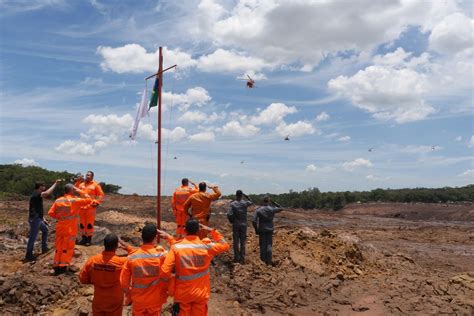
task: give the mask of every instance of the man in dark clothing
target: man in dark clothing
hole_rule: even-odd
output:
[[[249,197],[240,190],[236,190],[236,200],[232,202],[231,201],[229,213],[227,214],[230,221],[232,222],[233,236],[234,262],[245,263],[245,248],[246,244],[247,222],[247,208],[253,204]],[[241,200],[243,196],[248,200]]]
[[[42,232],[42,253],[48,252],[47,242],[48,228],[43,218],[43,197],[49,196],[54,190],[58,182],[62,180],[56,180],[54,184],[47,190],[45,191],[46,188],[44,183],[40,182],[35,182],[35,189],[30,198],[29,205],[29,216],[28,220],[30,227],[29,237],[26,252],[25,261],[33,261],[37,258],[33,254],[33,250],[35,242],[40,229]]]
[[[267,264],[272,264],[272,240],[274,228],[273,221],[275,214],[282,211],[281,206],[277,203],[269,200],[271,199],[267,195],[263,200],[263,206],[260,207],[255,211],[252,222],[254,228],[259,237],[260,256],[261,260]],[[270,204],[276,205],[272,207]]]

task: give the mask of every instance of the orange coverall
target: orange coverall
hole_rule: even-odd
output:
[[[198,315],[207,315],[207,306],[210,295],[210,273],[209,268],[212,258],[218,254],[228,250],[230,246],[216,229],[211,232],[212,243],[202,241],[197,235],[188,235],[181,240],[172,245],[161,268],[160,277],[165,279],[170,277],[173,271],[175,271],[175,285],[174,302],[179,304],[179,316]]]
[[[162,305],[167,301],[168,281],[169,277],[165,279],[160,278],[160,268],[164,261],[165,256],[167,252],[161,246],[157,246],[150,244],[143,245],[126,258],[127,260],[123,267],[120,277],[120,283],[124,292],[128,292],[131,287],[132,311],[133,315],[160,315]]]
[[[120,275],[123,266],[128,258],[116,256],[115,251],[104,251],[101,253],[89,258],[82,268],[79,274],[79,279],[82,284],[94,284],[94,295],[92,303],[92,307],[93,315],[98,315],[121,316],[123,306],[124,294],[120,285]],[[131,246],[126,250],[130,253],[134,250]]]
[[[176,232],[176,236],[179,240],[185,236],[185,224],[189,216],[184,209],[184,204],[189,197],[194,194],[198,192],[197,186],[194,184],[194,189],[188,186],[181,186],[176,189],[173,195],[172,200],[172,207],[173,211],[176,221],[177,227]]]
[[[56,200],[48,211],[48,215],[53,218],[58,220],[56,227],[56,232],[55,253],[53,265],[55,267],[60,267],[69,266],[73,255],[77,230],[80,208],[92,203],[94,199],[88,198],[77,198],[70,194],[66,194]]]
[[[103,190],[99,184],[94,181],[87,182],[83,181],[85,182],[80,183],[78,188],[82,190],[92,198],[95,199],[94,204],[91,203],[81,208],[80,217],[80,230],[81,236],[92,237],[94,232],[94,225],[96,213],[96,209],[97,205],[101,203],[104,196]]]
[[[201,224],[208,225],[210,216],[210,208],[211,202],[218,199],[222,195],[218,187],[213,187],[213,193],[199,192],[192,195],[187,199],[184,205],[184,211],[189,214],[189,208],[192,208],[192,216],[198,220]],[[199,230],[198,235],[201,239],[206,237],[207,233],[205,230]]]

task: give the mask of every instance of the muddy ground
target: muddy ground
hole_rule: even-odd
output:
[[[474,206],[470,204],[380,204],[353,204],[338,212],[286,210],[276,216],[276,231],[274,239],[274,266],[264,266],[258,259],[258,241],[250,226],[247,245],[247,261],[244,265],[232,263],[232,251],[216,258],[212,271],[212,293],[210,303],[210,315],[326,315],[445,314],[474,315]],[[53,251],[39,257],[35,263],[23,263],[28,230],[27,217],[27,199],[0,201],[0,307],[3,314],[84,315],[91,311],[92,287],[78,284],[77,275],[50,276]],[[113,231],[137,246],[141,240],[139,230],[144,221],[154,221],[155,198],[149,197],[113,195],[99,208],[96,222],[97,232],[92,247],[76,246],[73,269],[77,270],[89,256],[101,251],[101,242],[107,231]],[[225,214],[229,201],[217,201],[213,207],[212,225],[222,230],[228,241],[232,240]],[[169,199],[163,202],[163,227],[171,232],[175,228],[169,209]],[[54,240],[54,224],[49,239],[52,248]],[[52,202],[45,202],[46,210]],[[169,303],[164,314],[169,314]],[[127,307],[123,314],[130,313]],[[254,213],[251,207],[249,217]]]

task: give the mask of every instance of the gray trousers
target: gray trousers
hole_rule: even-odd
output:
[[[260,259],[267,264],[271,264],[272,262],[272,252],[273,232],[266,232],[264,233],[260,233],[259,236],[260,255]]]
[[[233,225],[233,242],[234,256],[234,260],[237,261],[243,262],[245,258],[246,242],[247,225],[237,224],[238,225]]]

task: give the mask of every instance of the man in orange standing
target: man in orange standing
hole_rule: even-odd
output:
[[[213,193],[206,193],[207,186],[205,182],[201,182],[199,185],[199,192],[192,195],[187,199],[184,205],[184,209],[187,214],[191,217],[196,218],[200,223],[204,225],[208,225],[210,217],[210,208],[211,202],[217,200],[221,196],[221,192],[217,186],[209,186],[209,188],[213,190]],[[207,232],[204,230],[199,230],[198,235],[201,239],[207,236]],[[188,211],[191,207],[192,212]]]
[[[165,249],[156,245],[157,227],[153,224],[146,224],[142,230],[142,236],[143,242],[142,246],[129,255],[120,275],[120,283],[124,293],[130,291],[132,306],[132,312],[134,316],[141,315],[160,315],[162,305],[166,302],[168,287],[168,278],[164,279],[160,279],[160,269],[164,261],[166,253]]]
[[[123,266],[128,259],[125,257],[120,257],[115,254],[119,244],[119,238],[114,234],[108,234],[104,239],[104,251],[100,254],[90,257],[82,268],[79,274],[79,279],[82,284],[94,284],[94,297],[92,303],[92,307],[93,315],[98,315],[121,316],[122,312],[124,298],[124,294],[120,285],[120,275]],[[135,248],[128,246],[124,247],[122,243],[122,245],[130,254]]]
[[[189,197],[198,191],[197,185],[193,182],[188,180],[187,178],[182,178],[182,185],[176,189],[173,195],[172,200],[172,207],[176,222],[177,227],[176,232],[176,236],[179,240],[185,236],[185,224],[188,218],[188,214],[184,210],[184,204]],[[190,182],[194,187],[194,189],[188,186]]]
[[[170,278],[174,270],[175,274],[174,306],[173,307],[174,315],[184,316],[195,315],[207,315],[208,309],[207,305],[210,295],[210,273],[209,268],[212,258],[216,255],[228,250],[230,246],[224,239],[222,235],[216,230],[201,224],[195,219],[189,219],[186,223],[185,229],[187,234],[186,237],[172,245],[161,268],[160,277],[166,279]],[[200,228],[207,233],[211,233],[212,243],[206,243],[197,236],[197,234]]]
[[[95,202],[88,195],[76,188],[71,184],[65,184],[65,195],[55,200],[55,201],[47,213],[52,218],[57,219],[56,232],[55,253],[53,267],[56,275],[57,275],[67,272],[67,269],[72,259],[74,250],[75,240],[77,233],[78,220],[80,208]],[[78,198],[73,195],[74,193],[78,193],[84,196],[86,198]]]
[[[94,202],[90,204],[85,206],[81,209],[80,216],[80,227],[82,238],[79,244],[88,246],[91,244],[94,231],[94,225],[96,213],[96,209],[98,205],[102,202],[104,195],[103,191],[100,185],[94,181],[94,174],[91,170],[86,173],[85,181],[79,184],[79,189],[83,190],[87,194],[94,199]]]

